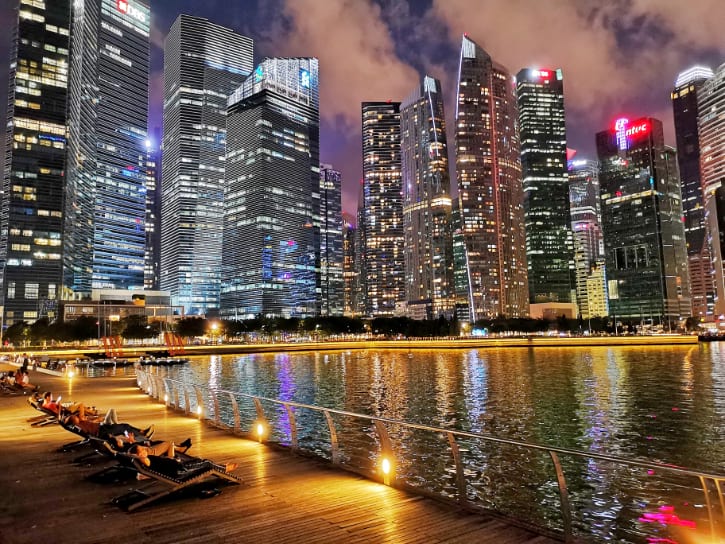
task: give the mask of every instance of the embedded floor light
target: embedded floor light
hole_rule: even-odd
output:
[[[386,485],[390,485],[391,476],[393,471],[393,465],[391,460],[388,457],[384,456],[381,458],[380,465],[381,471],[383,475],[383,483]]]
[[[198,415],[201,416],[203,412],[202,406],[200,405],[198,405],[196,410]]]
[[[167,403],[168,401],[168,394],[164,394],[164,402]]]
[[[256,432],[258,440],[261,444],[264,435],[265,433],[265,425],[261,422],[257,422],[256,427]]]

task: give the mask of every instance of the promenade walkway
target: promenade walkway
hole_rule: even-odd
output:
[[[75,437],[56,425],[33,429],[26,420],[36,415],[23,396],[0,396],[0,544],[32,543],[75,544],[107,542],[144,544],[221,542],[288,543],[511,543],[549,544],[555,541],[491,517],[459,511],[453,507],[413,495],[329,467],[322,462],[298,456],[256,442],[235,437],[195,419],[176,414],[141,394],[130,377],[69,380],[36,372],[30,376],[42,389],[104,409],[115,407],[122,419],[142,427],[154,422],[157,438],[180,441],[190,436],[193,441],[192,454],[224,462],[234,461],[240,464],[235,473],[245,481],[241,486],[224,487],[220,496],[208,499],[191,496],[176,497],[130,514],[110,504],[111,499],[148,482],[98,484],[84,478],[113,462],[80,467],[70,462],[81,453],[61,453],[55,450]]]

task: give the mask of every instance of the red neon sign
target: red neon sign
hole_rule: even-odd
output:
[[[117,0],[117,9],[123,13],[127,13],[128,11],[128,4],[127,0]]]

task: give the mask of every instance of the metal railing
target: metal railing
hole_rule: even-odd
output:
[[[398,427],[438,434],[446,438],[454,466],[455,500],[462,506],[475,509],[468,499],[467,489],[469,482],[460,442],[466,439],[488,444],[512,446],[534,452],[543,452],[550,461],[558,492],[561,526],[554,530],[562,534],[566,542],[574,542],[574,532],[569,487],[561,460],[562,456],[592,461],[601,461],[620,466],[647,470],[648,474],[659,471],[695,479],[699,484],[704,500],[710,535],[714,543],[725,536],[725,498],[723,490],[725,475],[702,472],[664,463],[641,461],[613,456],[496,437],[477,433],[441,428],[284,400],[269,398],[182,382],[138,368],[137,373],[137,385],[151,396],[178,410],[183,410],[185,414],[207,419],[217,426],[229,428],[236,434],[245,434],[255,439],[255,425],[261,424],[265,430],[256,432],[256,439],[263,441],[270,433],[272,428],[263,408],[263,402],[282,407],[287,418],[289,446],[294,451],[300,451],[296,410],[306,410],[323,415],[329,434],[330,460],[333,465],[348,469],[343,464],[337,430],[333,416],[340,416],[368,422],[377,437],[378,459],[392,461],[395,453],[388,428]],[[242,429],[238,398],[253,402],[256,419],[246,431]],[[409,489],[405,482],[396,482],[394,468],[391,473],[360,471],[370,478],[392,485]],[[232,421],[228,423],[221,420],[220,399],[227,399],[230,404]],[[206,408],[204,392],[211,403]],[[539,528],[552,529],[538,524]]]

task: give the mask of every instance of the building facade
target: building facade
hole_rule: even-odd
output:
[[[361,307],[359,293],[359,278],[360,276],[356,267],[356,251],[359,244],[357,230],[353,218],[347,214],[343,214],[343,255],[344,299],[344,315],[347,317],[358,317],[361,313]]]
[[[0,279],[2,290],[2,325],[9,326],[22,321],[32,322],[40,318],[56,319],[62,283],[62,268],[61,251],[66,139],[66,106],[68,79],[70,2],[66,0],[45,3],[18,0],[18,17],[12,39],[2,192],[0,204]]]
[[[578,314],[585,318],[609,315],[606,305],[606,290],[604,280],[604,248],[601,221],[599,166],[596,161],[582,159],[569,161],[569,173],[568,177],[570,196],[571,227],[574,241],[574,252],[576,299]],[[601,301],[605,303],[603,307]]]
[[[425,305],[427,318],[437,318],[442,315],[449,317],[453,315],[455,300],[453,281],[453,262],[449,163],[444,110],[440,81],[425,75],[422,84],[401,104],[401,170],[403,193],[404,258],[405,266],[405,299],[408,305]]]
[[[71,36],[69,70],[67,176],[64,207],[63,268],[64,298],[74,299],[89,297],[92,289],[142,289],[144,284],[146,151],[148,104],[150,11],[148,0],[77,0],[72,3]]]
[[[528,316],[529,304],[525,241],[517,104],[510,73],[502,66],[494,62],[486,51],[464,35],[461,49],[457,98],[455,138],[456,154],[456,169],[462,238],[464,243],[470,317],[472,321],[501,314],[508,317]]]
[[[227,123],[226,187],[224,199],[224,235],[222,259],[221,315],[228,318],[245,319],[258,316],[273,317],[312,317],[320,314],[320,188],[318,60],[313,58],[274,58],[263,61],[229,99]]]
[[[219,308],[222,253],[223,213],[225,161],[227,100],[253,70],[253,40],[199,17],[180,15],[174,23],[165,41],[164,54],[164,100],[163,121],[162,202],[161,288],[170,292],[174,304],[184,306],[188,315],[200,315]]]
[[[526,255],[528,267],[529,303],[572,302],[574,290],[574,257],[569,204],[569,190],[567,166],[563,76],[561,69],[523,69],[516,76],[517,99],[519,112],[526,240]]]
[[[144,290],[159,290],[160,274],[160,258],[161,236],[160,230],[161,208],[161,167],[160,131],[156,130],[154,135],[146,141],[146,185],[145,189],[146,211],[145,221],[146,241],[144,260]]]
[[[598,133],[596,139],[598,154],[601,166],[600,175],[602,217],[610,314],[618,318],[636,318],[639,322],[665,325],[690,315],[691,307],[682,205],[677,164],[674,150],[665,146],[662,124],[658,119],[646,117],[634,120],[618,118],[610,129]]]
[[[320,311],[322,316],[342,316],[344,311],[344,274],[342,199],[342,175],[329,164],[323,164],[320,169]]]
[[[393,315],[397,304],[405,299],[405,276],[400,134],[400,102],[362,102],[363,200],[358,228],[362,230],[362,288],[365,293],[365,313],[369,316]]]
[[[725,253],[725,233],[722,228],[725,212],[722,208],[725,177],[725,63],[716,69],[714,75],[703,83],[697,92],[698,98],[698,136],[700,147],[700,171],[705,213],[706,229],[713,270],[713,279],[715,284],[714,315],[719,316],[725,314],[725,274],[723,257]]]
[[[712,316],[714,310],[715,286],[711,256],[706,234],[703,190],[700,174],[700,145],[698,133],[698,93],[703,83],[714,75],[710,68],[695,66],[679,74],[671,95],[673,109],[678,163],[680,174],[688,258],[692,304],[692,315],[700,317]]]

